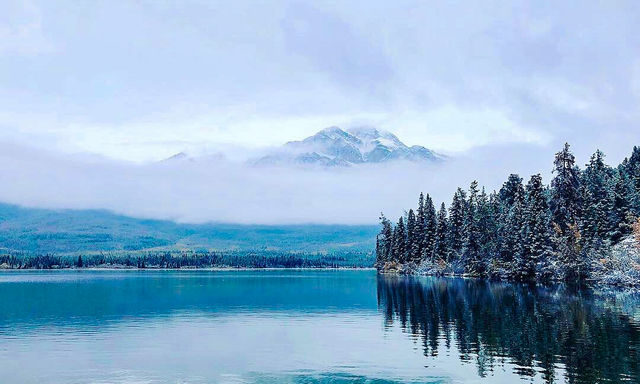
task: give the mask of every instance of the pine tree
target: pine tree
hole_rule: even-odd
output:
[[[464,230],[466,211],[466,193],[460,188],[458,188],[454,195],[452,203],[449,210],[449,224],[448,247],[450,251],[450,259],[457,259],[461,253],[464,241]]]
[[[503,185],[499,192],[499,197],[503,205],[507,211],[514,205],[516,199],[524,197],[524,190],[523,181],[521,177],[516,174],[510,174],[508,179]]]
[[[498,216],[500,211],[499,206],[499,199],[495,192],[487,196],[484,187],[478,197],[478,225],[480,249],[480,256],[483,261],[485,269],[485,273],[493,274],[498,247],[497,241],[498,237]]]
[[[585,258],[583,252],[583,243],[581,239],[580,232],[577,224],[570,225],[561,241],[556,244],[556,249],[558,261],[558,268],[555,272],[556,276],[566,281],[577,282],[586,280],[588,269],[588,263]]]
[[[463,256],[465,271],[470,274],[479,275],[483,274],[485,269],[481,258],[480,251],[478,217],[478,185],[477,181],[473,181],[470,186],[464,225],[464,235]]]
[[[413,210],[410,209],[407,216],[407,252],[408,262],[419,263],[421,255],[418,252],[420,248],[420,244],[422,241],[419,234],[417,230],[416,222],[416,218]]]
[[[433,260],[438,260],[449,261],[448,237],[449,229],[446,207],[444,203],[442,203],[437,215],[436,234],[435,238],[434,253]]]
[[[380,233],[378,234],[376,244],[376,267],[382,267],[386,262],[391,261],[393,244],[393,231],[391,222],[381,213],[380,220],[382,228]]]
[[[626,179],[630,185],[631,195],[628,199],[631,203],[630,210],[631,215],[635,217],[640,217],[640,146],[634,146],[632,154],[629,158],[625,158],[619,167],[620,172],[624,174]]]
[[[498,195],[500,202],[500,217],[498,227],[501,236],[497,239],[499,256],[498,258],[500,267],[505,275],[511,277],[515,277],[520,259],[522,254],[522,236],[524,224],[524,187],[522,184],[522,178],[515,174],[511,174],[508,179],[503,185]]]
[[[408,261],[407,248],[407,234],[404,223],[404,218],[400,217],[398,222],[394,229],[393,237],[394,239],[392,251],[393,256],[391,260],[400,263],[405,263]]]
[[[558,228],[562,237],[571,225],[575,225],[578,221],[581,203],[580,198],[580,171],[576,165],[574,155],[571,153],[569,144],[565,143],[564,148],[555,155],[554,166],[553,172],[555,175],[551,182],[551,196],[550,205],[553,222]]]
[[[533,280],[537,278],[550,278],[551,253],[551,238],[549,228],[548,204],[541,176],[538,174],[533,176],[527,184],[525,205],[523,235],[522,234],[523,245],[522,254],[519,261],[519,268],[520,278],[524,280]]]
[[[559,270],[553,271],[557,276],[565,278],[575,279],[579,277],[579,270],[583,269],[582,255],[581,248],[578,243],[581,236],[579,224],[581,220],[583,201],[583,186],[581,186],[581,173],[575,162],[575,156],[571,153],[569,144],[565,143],[564,148],[555,155],[553,174],[555,175],[551,182],[551,192],[550,203],[553,238],[553,242],[557,250],[557,255],[559,263]]]
[[[626,173],[618,171],[615,177],[613,195],[612,210],[610,215],[611,227],[611,231],[610,238],[613,243],[617,243],[632,232],[632,225],[635,220],[632,211],[634,193],[633,186],[628,179]]]
[[[582,197],[585,207],[580,226],[583,240],[587,249],[596,249],[601,247],[609,238],[612,227],[609,213],[612,209],[613,204],[612,171],[604,162],[604,154],[598,150],[591,158],[585,169],[582,179]]]
[[[427,235],[426,230],[426,224],[425,201],[424,193],[420,193],[416,218],[416,232],[418,233],[419,239],[415,244],[416,249],[411,252],[418,255],[423,255],[423,251],[425,242],[425,239]]]
[[[433,201],[427,193],[424,204],[425,215],[424,228],[424,233],[422,247],[422,259],[432,259],[435,245],[437,224],[436,221],[436,213]]]

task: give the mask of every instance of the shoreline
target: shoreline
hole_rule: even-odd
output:
[[[113,266],[107,267],[95,267],[79,268],[75,267],[63,268],[0,268],[0,272],[11,271],[92,271],[280,271],[284,270],[305,271],[311,270],[322,271],[351,270],[365,270],[376,271],[376,267],[320,267],[316,268],[312,267],[303,267],[299,268],[295,267],[284,267],[280,268],[274,267],[265,268],[245,267],[211,267],[201,268],[195,267],[175,268],[147,267],[143,268],[122,266],[123,267]]]
[[[580,284],[574,283],[574,284],[559,280],[540,281],[536,280],[527,281],[525,280],[516,280],[508,279],[492,278],[467,274],[458,274],[454,273],[450,274],[440,274],[417,272],[406,272],[387,270],[381,270],[376,268],[378,274],[386,275],[424,277],[453,278],[473,279],[491,282],[500,282],[512,284],[532,284],[538,286],[559,285],[572,286],[576,286],[593,289],[613,288],[629,290],[640,292],[640,284],[635,285],[613,284],[599,281],[591,279]]]

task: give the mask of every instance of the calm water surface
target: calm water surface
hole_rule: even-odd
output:
[[[457,279],[382,277],[371,271],[16,271],[0,273],[0,383],[331,383],[565,383],[640,382],[640,297],[633,293],[576,291],[561,287],[545,288]]]

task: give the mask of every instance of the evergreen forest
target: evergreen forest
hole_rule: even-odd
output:
[[[460,187],[456,190],[448,207],[443,203],[437,208],[429,194],[420,194],[417,209],[410,209],[395,224],[381,214],[381,229],[376,241],[376,267],[384,272],[418,273],[437,275],[463,275],[521,281],[565,281],[578,282],[601,281],[612,284],[637,285],[640,280],[640,260],[638,256],[640,229],[640,148],[635,145],[631,155],[616,167],[607,166],[604,153],[597,150],[583,169],[578,166],[568,143],[554,157],[551,185],[545,185],[540,174],[533,175],[527,180],[516,174],[511,174],[498,191],[488,192],[474,180],[466,191]]]

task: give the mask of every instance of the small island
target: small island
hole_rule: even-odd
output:
[[[569,145],[565,144],[564,148],[555,155],[553,177],[549,186],[544,185],[540,174],[533,175],[525,185],[519,175],[511,174],[499,190],[488,193],[473,180],[467,192],[458,187],[449,208],[443,202],[437,211],[430,195],[420,194],[417,210],[411,209],[394,224],[381,214],[382,228],[377,238],[376,251],[376,268],[383,273],[441,275],[458,275],[516,281],[541,282],[560,281],[584,284],[601,284],[640,287],[640,147],[634,146],[632,154],[615,168],[604,163],[605,154],[597,150],[583,170],[578,167]]]

